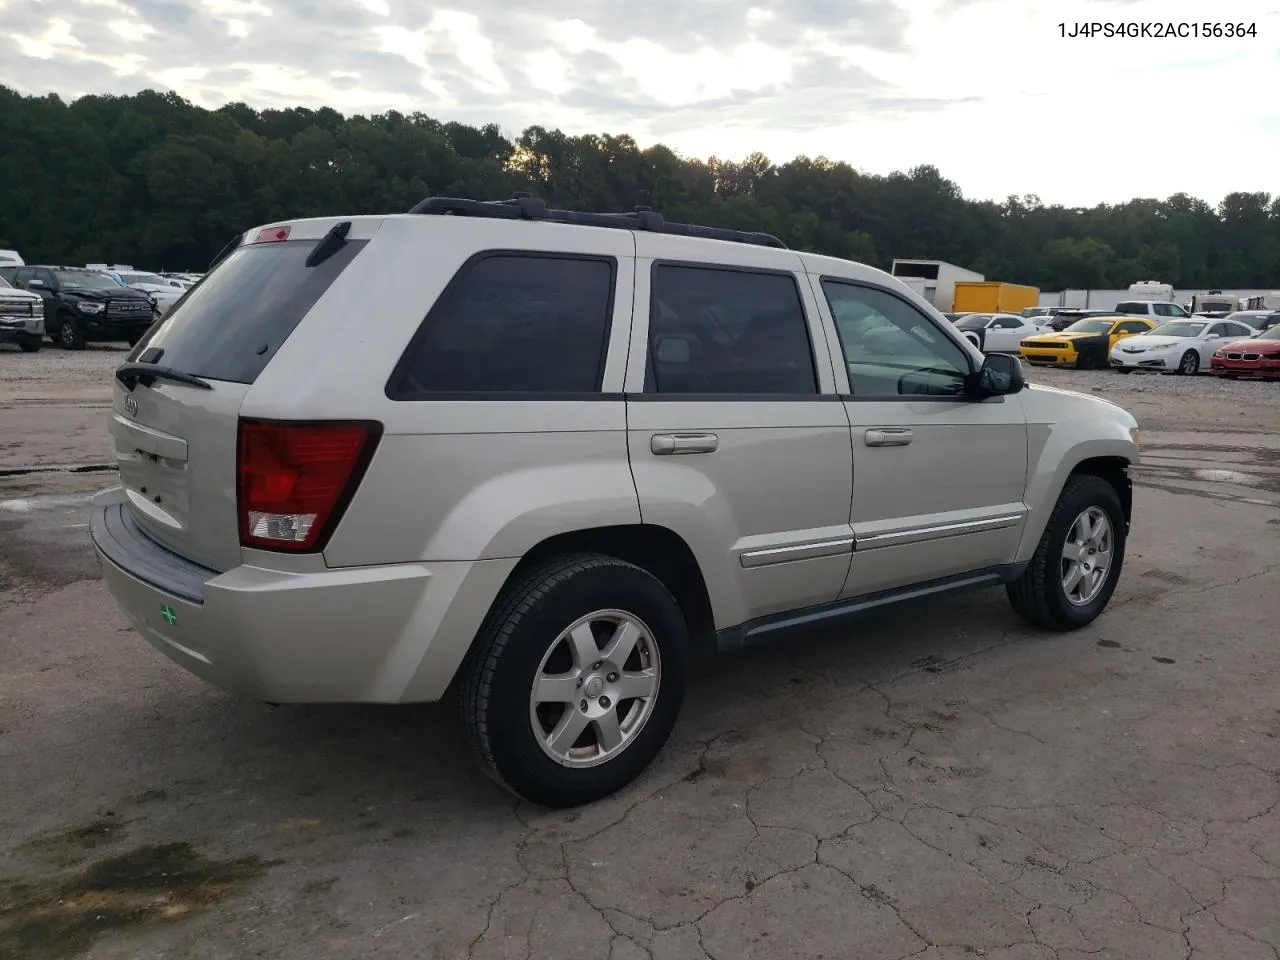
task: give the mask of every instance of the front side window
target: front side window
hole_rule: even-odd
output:
[[[1150,326],[1146,323],[1134,321],[1128,321],[1119,323],[1115,332],[1120,333],[1130,333],[1137,334],[1145,332],[1149,330]]]
[[[823,278],[821,285],[834,319],[849,377],[851,391],[854,396],[885,398],[919,394],[953,396],[961,394],[971,368],[967,353],[912,305],[884,291],[844,281]]]
[[[795,277],[788,273],[770,273],[714,267],[657,264],[653,267],[649,330],[649,360],[646,372],[645,393],[799,395],[817,394],[818,384],[807,322]]]
[[[434,393],[510,393],[585,394],[600,391],[610,326],[616,270],[613,259],[514,253],[487,255],[465,266],[429,313],[392,378],[388,393],[395,399],[427,398]]]
[[[1153,312],[1159,316],[1165,317],[1174,315],[1172,305],[1164,303],[1156,303],[1152,305]]]

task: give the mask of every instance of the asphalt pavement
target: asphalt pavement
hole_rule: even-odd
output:
[[[1280,387],[1035,370],[1032,378],[1117,399],[1145,423],[1127,567],[1107,613],[1084,631],[1048,637],[1023,627],[999,589],[914,605],[700,667],[674,738],[651,771],[617,797],[577,811],[549,812],[518,803],[476,771],[447,707],[276,707],[234,700],[168,663],[137,636],[102,587],[87,537],[87,496],[111,482],[105,424],[109,353],[68,360],[49,350],[61,372],[43,380],[12,373],[28,356],[0,356],[0,884],[0,957],[323,960],[334,958],[674,960],[1083,959],[1275,960],[1280,954]]]

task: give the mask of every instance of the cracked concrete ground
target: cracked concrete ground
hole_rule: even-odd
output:
[[[133,634],[97,580],[83,528],[84,497],[103,477],[55,473],[0,477],[0,958],[431,958],[597,960],[878,960],[1277,959],[1280,951],[1280,392],[1274,384],[1242,384],[1179,421],[1173,388],[1160,409],[1161,380],[1035,371],[1033,378],[1118,398],[1138,389],[1152,413],[1126,569],[1110,609],[1089,628],[1063,637],[1034,634],[1013,617],[1000,590],[916,605],[700,667],[674,738],[653,768],[619,797],[572,812],[549,812],[514,802],[476,771],[445,708],[277,708],[232,700],[162,659]],[[0,458],[10,465],[31,432],[101,418],[92,397],[38,416],[0,400]]]

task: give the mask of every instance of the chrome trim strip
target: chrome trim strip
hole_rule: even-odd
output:
[[[1017,514],[898,531],[855,538],[854,550],[867,549],[906,544],[1004,528],[1015,525],[1023,521],[1025,515]]]
[[[758,549],[745,552],[740,555],[740,563],[745,569],[773,564],[845,554],[851,554],[855,544],[854,537],[844,537],[838,539],[819,541],[775,548]]]

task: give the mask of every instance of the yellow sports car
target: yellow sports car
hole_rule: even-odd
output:
[[[1036,335],[1022,340],[1020,344],[1020,355],[1032,364],[1071,366],[1081,369],[1107,367],[1111,348],[1121,339],[1153,329],[1157,324],[1152,320],[1123,315],[1084,318],[1074,323],[1057,333]]]

